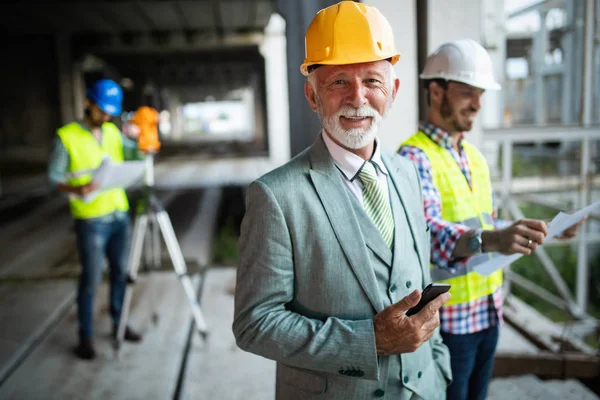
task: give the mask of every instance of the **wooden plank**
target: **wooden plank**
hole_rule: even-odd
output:
[[[542,351],[536,354],[512,353],[505,352],[497,354],[494,367],[494,377],[516,376],[528,374],[532,374],[540,377],[564,379],[575,378],[592,378],[600,375],[600,357],[574,353],[555,354],[547,351]]]
[[[275,362],[243,351],[237,347],[231,328],[233,320],[233,290],[235,283],[235,268],[212,268],[207,271],[204,288],[200,303],[208,325],[209,333],[208,341],[205,345],[198,335],[194,335],[186,372],[182,394],[182,399],[235,399],[254,400],[273,399],[275,394]]]
[[[148,275],[141,275],[135,287],[131,318],[132,325],[145,333],[143,342],[139,344],[125,343],[117,360],[114,355],[110,338],[111,327],[107,304],[107,285],[103,284],[97,294],[96,301],[95,323],[97,359],[91,362],[77,359],[72,353],[77,337],[77,320],[75,306],[69,314],[11,376],[0,389],[0,398],[16,399],[45,398],[50,394],[52,398],[122,398],[126,399],[141,398],[168,398],[172,396],[182,355],[186,330],[191,318],[186,299],[175,273],[154,272]],[[152,321],[155,312],[159,316],[156,326]]]

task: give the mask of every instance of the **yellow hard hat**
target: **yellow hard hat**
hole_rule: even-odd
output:
[[[388,21],[375,7],[352,1],[343,1],[319,11],[307,29],[305,40],[305,60],[300,68],[303,75],[308,76],[308,67],[315,64],[334,65],[340,65],[369,62],[380,60],[389,59],[392,65],[399,60],[400,54],[396,51],[392,29]]]

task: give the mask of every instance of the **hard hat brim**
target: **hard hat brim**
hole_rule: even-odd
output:
[[[400,60],[401,56],[398,52],[389,56],[372,60],[348,60],[344,61],[338,60],[325,60],[321,62],[304,62],[300,67],[301,73],[305,76],[309,76],[309,67],[313,65],[346,65],[366,63],[380,61],[385,60],[389,60],[392,65],[393,65]]]
[[[480,89],[487,90],[500,90],[502,85],[492,80],[481,81],[471,80],[454,77],[449,76],[441,74],[437,75],[430,75],[420,74],[419,77],[420,79],[425,80],[442,79],[448,81],[452,81],[466,84]]]
[[[109,115],[114,116],[120,115],[122,110],[121,106],[115,105],[114,104],[98,102],[99,103],[95,103],[103,112]]]

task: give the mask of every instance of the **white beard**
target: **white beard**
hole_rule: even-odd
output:
[[[368,105],[364,105],[357,109],[348,105],[342,107],[336,114],[329,117],[324,117],[320,102],[318,102],[319,110],[318,114],[326,131],[339,143],[343,146],[350,149],[358,149],[363,148],[373,142],[375,138],[382,120],[382,116],[375,109]],[[371,122],[369,127],[365,129],[357,128],[346,130],[341,126],[340,117],[348,118],[355,117],[371,117]]]

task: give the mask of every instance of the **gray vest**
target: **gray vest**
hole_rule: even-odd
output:
[[[374,271],[379,289],[379,296],[384,306],[388,306],[399,301],[415,289],[423,289],[424,278],[405,212],[391,179],[387,178],[392,211],[394,216],[395,225],[393,253],[388,247],[378,230],[355,197],[350,193],[352,205],[365,241],[370,250],[369,255],[372,267]],[[418,370],[413,374],[403,373],[402,369],[404,354],[399,356],[381,357],[381,379],[382,383],[386,382],[382,388],[385,392],[385,398],[397,398],[406,392],[401,390],[403,386],[410,385],[410,379],[418,379],[421,375]],[[415,249],[414,251],[403,252],[399,249]],[[388,380],[383,379],[387,374]]]

